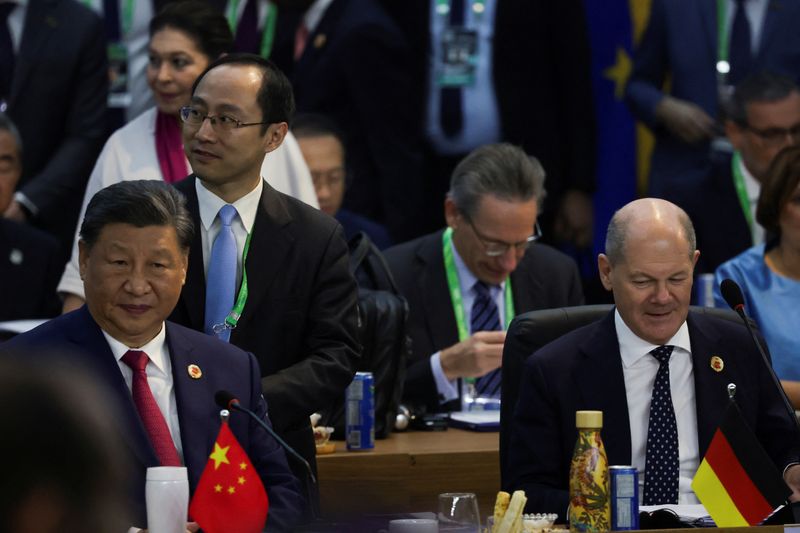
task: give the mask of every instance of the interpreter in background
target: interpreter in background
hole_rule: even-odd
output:
[[[715,273],[714,296],[716,307],[728,308],[718,287],[723,279],[732,279],[741,287],[748,316],[755,320],[768,345],[774,369],[794,407],[800,409],[800,341],[797,330],[800,319],[800,203],[800,146],[792,146],[782,150],[773,161],[763,181],[755,218],[766,230],[768,237],[766,242],[753,247],[719,266]]]
[[[327,214],[336,218],[342,226],[348,240],[361,231],[367,234],[371,241],[380,249],[385,249],[393,243],[385,227],[363,216],[349,210],[341,208],[346,190],[351,180],[346,162],[346,153],[341,131],[333,121],[325,116],[313,114],[304,114],[296,117],[293,121],[291,129],[297,139],[301,151],[311,173],[321,210]]]
[[[126,180],[151,179],[174,183],[183,179],[191,173],[192,169],[184,153],[181,135],[180,108],[189,102],[193,83],[209,63],[233,49],[233,39],[226,17],[204,0],[183,0],[166,5],[150,22],[149,61],[147,67],[147,80],[156,105],[114,133],[107,142],[95,165],[86,188],[82,213],[94,193],[111,184]],[[262,175],[276,188],[315,206],[316,202],[310,175],[295,140],[291,137],[285,145],[263,158]],[[57,289],[64,297],[64,312],[80,307],[83,294],[78,272],[78,242],[77,231],[70,259]]]

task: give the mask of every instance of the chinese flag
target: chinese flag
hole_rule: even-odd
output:
[[[192,519],[197,522],[205,533],[258,533],[263,530],[268,512],[268,497],[258,474],[253,467],[249,459],[230,429],[227,422],[223,422],[206,466],[190,503],[189,514]]]

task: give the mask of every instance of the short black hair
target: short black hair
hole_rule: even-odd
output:
[[[226,18],[206,1],[198,0],[178,0],[166,4],[151,20],[149,26],[149,33],[151,40],[154,34],[166,28],[171,28],[181,31],[193,40],[198,48],[211,61],[232,50],[234,45],[234,38]]]
[[[747,109],[748,105],[755,102],[774,102],[782,100],[791,94],[799,90],[797,85],[790,77],[767,71],[761,71],[747,77],[736,85],[734,92],[723,107],[726,117],[741,126],[747,126],[748,122]]]
[[[262,136],[266,131],[269,124],[284,122],[290,123],[295,110],[295,102],[291,84],[285,75],[274,63],[255,54],[241,53],[235,53],[220,57],[212,62],[198,77],[195,81],[192,88],[192,95],[194,95],[198,86],[207,73],[218,66],[227,65],[256,66],[262,73],[262,80],[257,96],[257,102],[262,112],[262,122],[266,122],[261,128]]]
[[[175,228],[179,244],[185,252],[190,248],[194,234],[194,224],[186,205],[185,197],[171,185],[159,180],[135,180],[116,183],[97,192],[89,202],[79,233],[81,241],[91,250],[105,226],[116,223],[129,224],[139,228],[151,226],[171,226]]]
[[[345,152],[345,143],[344,134],[333,119],[325,115],[313,113],[304,113],[296,116],[293,121],[291,130],[296,139],[315,137],[332,136],[337,140]]]

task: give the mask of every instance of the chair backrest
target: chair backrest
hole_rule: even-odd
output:
[[[612,304],[602,304],[559,308],[533,311],[521,314],[514,318],[508,330],[502,358],[502,390],[499,455],[500,460],[501,486],[505,486],[508,476],[506,471],[508,458],[507,454],[510,438],[510,430],[519,392],[520,382],[525,361],[529,356],[550,342],[575,329],[599,320],[613,309]],[[698,313],[708,314],[736,322],[741,322],[741,318],[731,310],[691,306],[691,310]]]

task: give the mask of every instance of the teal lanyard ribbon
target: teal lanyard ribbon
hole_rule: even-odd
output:
[[[728,61],[729,55],[729,36],[727,24],[727,0],[717,0],[717,68],[718,74],[722,74],[727,73],[721,71],[720,66],[724,63],[727,67],[729,71],[729,65]]]
[[[740,153],[735,151],[732,158],[731,165],[734,184],[738,199],[752,237],[754,222],[750,206],[750,202],[745,183],[745,179],[742,170],[742,162]]]
[[[268,1],[264,25],[262,33],[262,37],[259,49],[259,54],[264,58],[269,58],[274,42],[278,10],[276,5]],[[237,30],[237,14],[240,0],[229,0],[226,10],[226,18],[233,34],[235,35]]]
[[[251,240],[252,230],[247,236],[244,247],[242,259],[242,282],[234,307],[225,319],[224,322],[225,327],[229,329],[234,329],[237,325],[245,306],[248,296],[248,288],[246,268],[246,260],[248,253]]]

